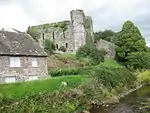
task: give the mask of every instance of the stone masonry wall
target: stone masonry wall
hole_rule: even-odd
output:
[[[30,29],[34,29],[40,33],[38,34],[41,34],[39,39],[38,39],[40,47],[45,45],[41,43],[45,42],[42,40],[49,39],[54,43],[57,50],[62,46],[66,47],[68,53],[69,52],[75,52],[79,47],[83,46],[86,42],[86,35],[93,37],[91,38],[92,42],[94,38],[93,31],[93,26],[92,19],[88,16],[87,18],[85,15],[83,11],[84,10],[72,10],[70,13],[71,20],[70,21],[66,21],[58,22],[54,23],[46,24],[35,26],[30,27]],[[87,20],[89,21],[86,21]]]
[[[107,53],[108,54],[104,57],[107,59],[114,59],[115,57],[116,52],[115,51],[115,45],[112,43],[101,39],[96,43],[96,47],[100,50],[105,50]]]
[[[4,78],[7,76],[14,76],[16,77],[16,81],[20,82],[28,80],[28,77],[31,76],[35,76],[35,75],[39,77],[39,79],[42,78],[48,77],[47,74],[48,76],[47,68],[47,64],[46,59],[47,61],[46,57],[38,57],[37,60],[38,67],[32,67],[31,62],[32,64],[31,59],[34,57],[20,57],[20,59],[21,67],[10,67],[10,57],[8,56],[0,56],[0,83],[3,83],[4,82]]]
[[[80,47],[84,45],[85,45],[86,41],[85,43],[86,33],[84,24],[85,22],[85,16],[83,11],[81,10],[74,10],[70,12],[72,24],[73,24],[73,35],[75,47],[75,51]]]

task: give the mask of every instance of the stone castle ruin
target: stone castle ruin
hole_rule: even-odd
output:
[[[73,10],[70,12],[70,16],[71,20],[64,21],[60,22],[53,23],[40,25],[29,27],[28,30],[32,30],[37,31],[39,35],[37,37],[39,44],[42,47],[44,47],[44,40],[46,39],[50,39],[54,44],[57,51],[59,51],[59,48],[63,46],[64,47],[66,48],[66,52],[70,53],[75,52],[80,47],[86,44],[87,42],[95,44],[94,43],[94,36],[93,27],[92,18],[89,16],[85,16],[83,10],[76,9],[78,10]],[[109,42],[108,44],[110,44]]]

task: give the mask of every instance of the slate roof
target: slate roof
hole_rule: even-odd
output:
[[[43,48],[39,47],[38,43],[34,40],[33,39],[31,36],[25,33],[17,31],[18,30],[14,30],[15,32],[10,31],[0,30],[0,55],[6,55],[23,56],[47,56],[47,55],[44,50]]]

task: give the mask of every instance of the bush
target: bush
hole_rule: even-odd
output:
[[[47,53],[48,55],[49,53],[49,55],[53,53],[53,50],[55,50],[55,46],[54,45],[49,39],[45,39],[44,46],[44,48]]]
[[[143,72],[142,72],[138,75],[137,80],[138,78],[138,82],[145,83],[150,83],[150,71],[148,70]]]
[[[131,86],[133,85],[136,78],[135,75],[134,75],[128,70],[124,68],[117,68],[106,66],[100,66],[100,67],[93,70],[92,75],[95,80],[95,83],[101,83],[105,86],[109,88],[115,88],[119,86],[120,87],[127,86]]]
[[[66,52],[66,48],[63,46],[62,45],[59,49],[60,51],[65,52]]]
[[[68,68],[64,69],[58,68],[59,69],[50,70],[49,73],[52,77],[60,76],[67,75],[78,75],[79,74],[78,69],[74,68]]]
[[[81,47],[77,50],[76,54],[76,58],[79,59],[84,58],[88,58],[90,62],[91,65],[94,65],[99,64],[99,63],[104,61],[104,54],[103,53],[105,52],[102,52],[95,47],[90,47],[86,45]]]
[[[150,53],[142,52],[133,52],[126,57],[127,61],[125,65],[128,67],[135,69],[149,69],[150,67]]]
[[[65,69],[58,68],[53,70],[49,70],[49,75],[51,75],[53,77],[59,76],[74,75],[86,75],[90,74],[90,73],[93,69],[97,67],[98,66],[86,66],[86,67],[72,68],[63,68]]]

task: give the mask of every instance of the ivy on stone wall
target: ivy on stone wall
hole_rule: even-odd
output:
[[[67,29],[67,22],[69,21],[64,21],[62,22],[54,23],[53,27],[58,28],[60,28],[64,31],[68,30]]]

